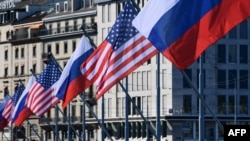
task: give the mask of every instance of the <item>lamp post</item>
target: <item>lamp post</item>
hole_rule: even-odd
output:
[[[234,81],[234,123],[236,126],[237,122],[237,80],[235,75],[229,72],[229,76],[230,75],[233,77]]]

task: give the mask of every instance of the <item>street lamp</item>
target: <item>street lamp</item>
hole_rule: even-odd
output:
[[[234,123],[236,126],[237,122],[237,79],[235,75],[231,73],[229,72],[231,71],[228,71],[229,75],[233,76],[234,82]]]

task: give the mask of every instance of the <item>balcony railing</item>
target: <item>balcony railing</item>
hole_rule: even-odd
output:
[[[44,29],[42,28],[38,29],[34,29],[24,28],[18,29],[7,34],[7,37],[9,41],[19,41],[29,39],[37,39],[41,37],[41,36],[58,35],[65,35],[65,33],[70,33],[79,32],[83,29],[80,28],[83,26],[82,24],[78,25],[68,26],[56,28],[50,29]],[[86,23],[88,24],[84,24],[84,27],[85,31],[91,34],[96,33],[97,33],[97,24],[95,23]]]

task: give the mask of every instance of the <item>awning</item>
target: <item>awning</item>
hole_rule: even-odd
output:
[[[42,25],[44,24],[41,23],[36,23],[38,24],[34,24],[30,26],[30,29],[37,29]]]
[[[33,29],[37,29],[42,25],[44,24],[42,23],[35,23],[37,24],[26,25],[18,26],[14,27],[15,30],[18,29],[28,28]]]

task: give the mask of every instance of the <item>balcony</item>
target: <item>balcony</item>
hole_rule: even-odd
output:
[[[12,31],[9,33],[7,35],[8,40],[13,44],[23,43],[27,42],[28,39],[29,41],[30,42],[35,41],[39,41],[39,29],[35,29],[23,28],[19,28],[21,29],[17,29],[13,31]]]
[[[45,29],[40,29],[39,36],[40,34],[41,39],[53,38],[69,36],[75,35],[82,34],[82,28],[81,30],[82,24],[78,25],[77,25],[62,27],[49,29],[43,28]],[[96,34],[97,32],[97,24],[95,23],[87,23],[89,24],[84,24],[85,30],[88,34]]]

